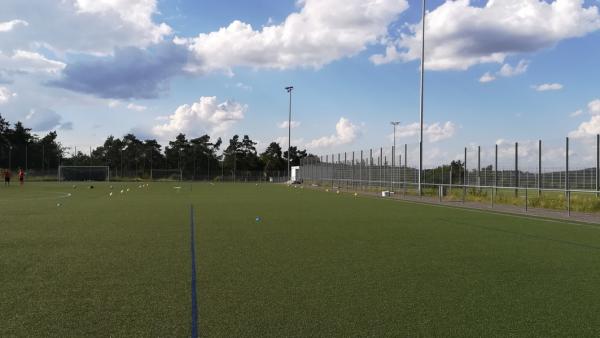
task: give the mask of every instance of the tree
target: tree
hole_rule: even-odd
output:
[[[190,150],[191,146],[189,142],[186,138],[185,134],[180,133],[176,136],[175,140],[169,142],[169,146],[165,148],[165,152],[168,168],[177,168],[183,170],[186,166],[186,160],[188,159],[187,152]]]
[[[299,166],[301,162],[302,159],[308,156],[306,150],[298,150],[296,146],[295,146],[290,147],[291,158],[290,156],[291,162],[291,166]],[[288,153],[286,150],[283,155],[283,157],[287,164],[288,157]]]
[[[256,143],[250,139],[248,135],[245,134],[241,142],[238,135],[234,135],[230,140],[227,148],[224,152],[223,166],[233,175],[238,176],[238,173],[242,173],[250,171],[255,171],[260,170],[261,166],[255,147]]]
[[[286,170],[286,163],[282,156],[282,150],[280,145],[276,142],[272,142],[260,156],[260,160],[263,167],[264,172],[268,173],[276,171],[282,171]]]

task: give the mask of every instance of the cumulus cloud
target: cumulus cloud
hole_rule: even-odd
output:
[[[282,146],[283,151],[287,151],[288,140],[288,136],[281,136],[283,137],[278,137],[275,139],[275,143],[276,142]],[[304,140],[303,138],[298,138],[296,139],[292,138],[291,141],[291,146],[295,146],[299,147],[303,144]]]
[[[115,48],[129,46],[144,47],[164,41],[166,37],[172,34],[171,28],[164,23],[155,23],[152,18],[157,12],[157,0],[60,0],[36,0],[33,9],[31,1],[15,0],[2,0],[2,7],[3,17],[8,15],[21,20],[14,20],[0,25],[12,30],[9,34],[0,34],[0,49],[7,51],[18,49],[29,49],[33,43],[59,54],[70,52],[98,54],[111,54]],[[26,22],[32,29],[13,29],[17,26],[24,26]]]
[[[499,77],[512,77],[520,75],[525,73],[529,66],[529,61],[525,60],[521,60],[517,65],[513,66],[507,63],[503,64],[499,71],[497,71],[494,76],[490,72],[486,72],[479,80],[480,83],[488,83],[494,81]]]
[[[575,138],[581,138],[586,137],[593,136],[600,133],[600,115],[593,115],[590,120],[582,123],[579,126],[576,130],[569,133],[569,136]]]
[[[245,66],[255,68],[285,69],[299,67],[311,67],[318,68],[338,59],[355,55],[366,49],[368,45],[374,44],[387,35],[388,26],[404,11],[408,8],[408,2],[404,0],[302,0],[297,2],[301,8],[296,12],[289,15],[282,24],[265,26],[257,31],[249,24],[236,20],[229,25],[211,33],[201,34],[194,38],[176,38],[174,42],[188,46],[195,55],[195,60],[188,65],[187,69],[199,73],[214,71],[230,72],[235,66]]]
[[[349,120],[343,117],[341,117],[336,125],[336,133],[332,135],[323,137],[310,141],[306,146],[309,148],[325,148],[333,146],[348,144],[352,142],[357,139],[360,135],[360,128]]]
[[[554,91],[561,90],[563,87],[563,85],[558,83],[545,83],[547,84],[536,85],[532,86],[533,89],[540,92],[547,91]]]
[[[575,117],[579,116],[583,114],[583,110],[579,110],[575,111],[569,114],[570,117]]]
[[[18,26],[28,26],[28,22],[21,20],[15,19],[17,20],[13,20],[5,22],[0,22],[0,33],[3,32],[9,32],[11,31]]]
[[[431,124],[424,124],[423,132],[425,140],[431,143],[433,143],[447,139],[453,137],[456,131],[457,127],[453,122],[449,121],[442,123],[438,122]],[[419,137],[420,129],[420,124],[417,122],[414,123],[397,127],[396,136],[400,138]]]
[[[488,83],[493,81],[496,80],[496,77],[490,73],[488,72],[486,72],[479,80],[480,83]]]
[[[141,49],[133,47],[124,48],[116,50],[114,56],[107,58],[102,57],[91,61],[85,61],[78,63],[70,64],[64,69],[62,78],[49,83],[50,85],[92,95],[103,98],[124,99],[141,99],[155,98],[169,88],[169,79],[181,73],[181,69],[186,62],[188,53],[184,48],[168,43],[163,43],[147,49]]]
[[[25,118],[24,124],[33,131],[46,131],[53,130],[57,129],[68,130],[72,129],[72,122],[63,122],[62,118],[59,114],[54,111],[50,109],[31,109]]]
[[[142,105],[138,105],[133,103],[129,103],[127,106],[127,109],[139,112],[143,112],[143,111],[147,110],[147,107]]]
[[[253,90],[252,86],[245,84],[241,82],[239,82],[235,84],[235,87],[246,91],[251,91]]]
[[[287,129],[290,124],[289,121],[284,121],[278,124],[278,128],[285,129]],[[291,129],[293,129],[299,127],[301,124],[301,122],[297,121],[291,121]]]
[[[588,105],[588,109],[590,113],[591,114],[600,115],[600,99],[598,99],[591,101]]]
[[[0,87],[0,104],[6,103],[12,99],[17,96],[17,93],[12,92],[6,87]]]
[[[589,114],[592,115],[589,121],[584,122],[579,125],[577,129],[569,133],[569,136],[575,138],[583,138],[593,136],[600,133],[600,99],[596,99],[590,102],[589,102],[587,106]],[[580,113],[576,115],[580,115]],[[573,114],[570,115],[573,116]]]
[[[172,115],[168,116],[168,120],[164,124],[156,125],[153,129],[154,134],[161,137],[170,136],[180,133],[198,135],[202,133],[215,134],[220,134],[224,132],[237,122],[243,119],[248,106],[232,101],[226,101],[222,103],[218,103],[216,97],[202,97],[196,102],[191,105],[186,104],[178,107]]]
[[[503,63],[507,56],[519,53],[529,53],[551,47],[566,39],[580,37],[600,29],[600,17],[597,6],[585,6],[583,0],[490,0],[483,6],[473,4],[468,0],[447,1],[426,15],[426,68],[434,70],[464,70],[474,65],[486,63]],[[406,62],[420,59],[422,34],[421,23],[408,26],[408,31],[403,31],[397,39],[389,39],[385,53],[372,56],[371,60],[377,65],[396,61]]]
[[[512,66],[508,63],[503,65],[500,70],[499,69],[498,75],[505,77],[512,77],[520,75],[525,73],[527,70],[529,66],[529,61],[525,60],[521,60],[516,66]]]
[[[65,68],[66,64],[62,62],[50,59],[36,52],[21,50],[15,50],[11,55],[5,54],[0,51],[0,63],[3,68],[3,72],[12,75],[22,73],[44,73],[53,75],[57,74]]]

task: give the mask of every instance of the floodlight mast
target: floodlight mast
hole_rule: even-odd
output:
[[[419,163],[418,192],[420,197],[422,194],[422,184],[423,162],[423,138],[424,104],[424,84],[425,62],[425,31],[426,9],[426,0],[423,0],[422,5],[422,39],[421,62],[420,87],[420,127],[419,150]]]
[[[398,121],[393,121],[389,123],[392,125],[393,125],[393,144],[395,150],[396,144],[396,127],[402,122]]]
[[[288,177],[288,181],[291,182],[291,124],[292,102],[292,92],[294,88],[293,86],[287,86],[289,87],[285,87],[285,89],[289,94],[289,104],[288,125],[288,153],[287,160],[288,164],[287,169]]]

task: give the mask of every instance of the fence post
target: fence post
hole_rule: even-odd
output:
[[[352,190],[355,190],[355,153],[353,150],[352,155],[352,162],[351,169],[352,173],[351,184]]]
[[[394,191],[394,176],[395,158],[395,146],[392,146],[391,164],[390,175],[390,191]]]
[[[497,196],[498,178],[498,144],[495,144],[494,166],[494,188],[492,192],[492,207],[494,204],[494,199],[496,194]]]
[[[565,185],[565,189],[567,201],[567,206],[568,214],[570,217],[571,213],[571,201],[570,196],[569,175],[569,137],[566,137],[566,145],[565,162],[566,170]]]
[[[452,182],[453,176],[452,178],[453,174],[453,167],[451,163],[450,167],[449,180],[449,191],[451,194],[452,188],[453,180]]]
[[[341,187],[341,183],[342,173],[340,173],[340,168],[342,168],[341,163],[341,153],[338,153],[337,160],[337,177],[338,177],[336,186],[338,191]]]
[[[515,197],[517,197],[518,199],[519,187],[520,183],[519,180],[518,161],[518,142],[515,142]]]
[[[526,184],[525,189],[525,212],[528,212],[528,187]]]
[[[477,179],[478,191],[481,192],[481,148],[482,147],[478,146],[478,152],[477,159],[478,163],[477,168]]]
[[[542,144],[542,140],[539,140],[538,145],[538,198],[541,197],[542,191]]]
[[[463,203],[465,203],[466,195],[466,191],[467,167],[467,147],[465,147],[464,150],[464,162],[463,181]]]
[[[331,181],[332,191],[335,184],[335,171],[336,167],[335,162],[335,156],[336,155],[332,154],[331,159],[332,159],[331,164],[331,172],[332,172],[331,177]]]
[[[346,184],[346,190],[348,190],[348,186],[347,171],[347,154],[348,153],[344,152],[344,158],[343,173],[344,173],[343,177]]]
[[[325,168],[325,166],[323,160],[324,158],[325,157],[321,156],[320,169],[320,175],[319,186],[320,186],[324,185],[325,173],[324,174]]]
[[[329,156],[327,155],[325,155],[325,161],[324,168],[326,176],[329,176]],[[323,178],[325,181],[325,176]]]
[[[404,168],[403,173],[404,195],[406,198],[407,186],[406,178],[407,162],[407,144],[405,144],[404,149]]]
[[[600,197],[600,134],[597,134],[596,137],[596,197]]]
[[[363,150],[361,150],[360,153],[360,159],[359,176],[360,177],[359,180],[360,180],[359,183],[360,190],[363,190],[363,178],[362,174],[363,160]]]
[[[380,189],[378,190],[383,190],[383,177],[382,173],[383,161],[383,152],[382,147],[380,147],[379,166],[379,185]]]
[[[371,186],[371,179],[373,160],[372,153],[372,149],[370,149],[369,152],[369,158],[368,175],[368,182],[367,191],[370,190]]]

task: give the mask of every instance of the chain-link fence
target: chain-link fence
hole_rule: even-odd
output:
[[[438,149],[428,154],[426,146],[423,155],[423,168],[419,178],[419,144],[406,144],[396,147],[384,147],[341,153],[327,154],[305,159],[301,162],[300,177],[306,183],[329,188],[377,193],[386,192],[392,195],[403,195],[432,196],[443,201],[462,200],[479,200],[492,203],[505,202],[527,208],[533,206],[546,207],[551,204],[553,208],[564,208],[570,212],[572,201],[586,205],[575,205],[575,211],[600,211],[600,164],[600,135],[592,139],[577,139],[551,140],[547,142],[533,141],[509,143],[501,140],[489,147],[470,145],[457,154],[442,153]]]

